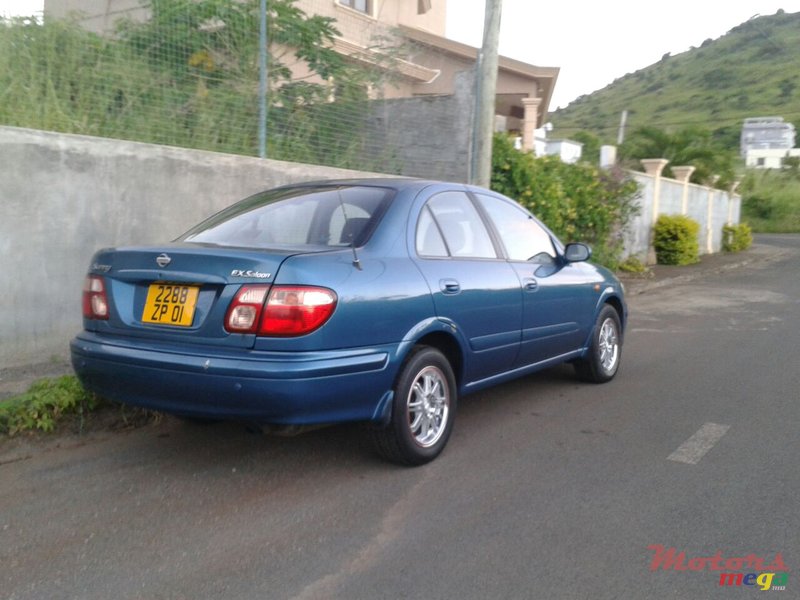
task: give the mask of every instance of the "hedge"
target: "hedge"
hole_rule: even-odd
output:
[[[660,215],[654,227],[654,247],[658,264],[671,265],[685,265],[699,262],[699,248],[698,237],[700,226],[697,222],[684,215]]]

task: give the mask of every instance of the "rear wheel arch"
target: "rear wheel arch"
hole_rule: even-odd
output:
[[[455,378],[457,387],[461,386],[463,373],[464,357],[461,347],[455,337],[443,331],[428,333],[418,340],[411,349],[410,353],[420,346],[426,346],[434,348],[441,352],[449,362]]]
[[[450,361],[438,348],[423,344],[415,344],[405,358],[393,387],[393,393],[389,423],[369,427],[367,431],[378,454],[389,461],[408,466],[422,465],[436,458],[446,446],[452,430],[458,399],[457,385]]]

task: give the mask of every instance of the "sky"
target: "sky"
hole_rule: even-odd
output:
[[[716,39],[737,25],[756,15],[771,15],[781,9],[789,13],[800,12],[800,0],[672,0],[655,10],[652,3],[635,0],[551,0],[547,2],[532,0],[503,0],[500,45],[500,54],[534,65],[561,68],[549,110],[565,106],[577,97],[603,88],[615,79],[655,63],[667,52],[675,55],[701,45],[707,38]],[[481,46],[485,0],[448,0],[447,37],[475,46]],[[0,0],[0,12],[7,16],[34,13],[42,10],[42,0]]]
[[[657,62],[667,52],[675,55],[701,45],[708,38],[715,39],[755,15],[771,15],[782,9],[788,13],[800,12],[800,0],[672,0],[663,3],[647,2],[640,0],[552,0],[548,1],[522,0],[503,0],[499,54],[538,66],[559,67],[560,71],[549,110],[565,106],[577,97],[603,88],[618,78]],[[475,46],[481,46],[485,0],[448,0],[447,37]]]
[[[0,0],[0,14],[7,17],[10,16],[29,16],[42,11],[43,4],[43,0]]]

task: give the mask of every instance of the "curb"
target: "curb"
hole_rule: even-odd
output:
[[[617,274],[625,287],[626,295],[633,296],[644,294],[666,286],[688,283],[711,275],[762,263],[771,263],[792,255],[793,251],[764,244],[755,244],[748,250],[738,255],[722,255],[718,253],[703,256],[699,264],[682,267],[668,267],[672,270],[691,269],[687,272],[676,274],[659,274],[656,269],[652,277],[647,279]],[[656,264],[655,269],[660,268]]]

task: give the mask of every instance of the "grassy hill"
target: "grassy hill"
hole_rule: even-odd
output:
[[[716,40],[708,39],[699,47],[675,56],[666,55],[657,63],[619,78],[602,90],[579,98],[566,107],[548,115],[559,137],[569,137],[578,131],[588,131],[599,137],[603,143],[615,143],[621,112],[628,109],[628,130],[644,126],[653,126],[670,131],[695,126],[713,131],[715,137],[731,148],[738,148],[742,119],[760,116],[779,116],[800,126],[800,13],[779,13],[746,21]]]

